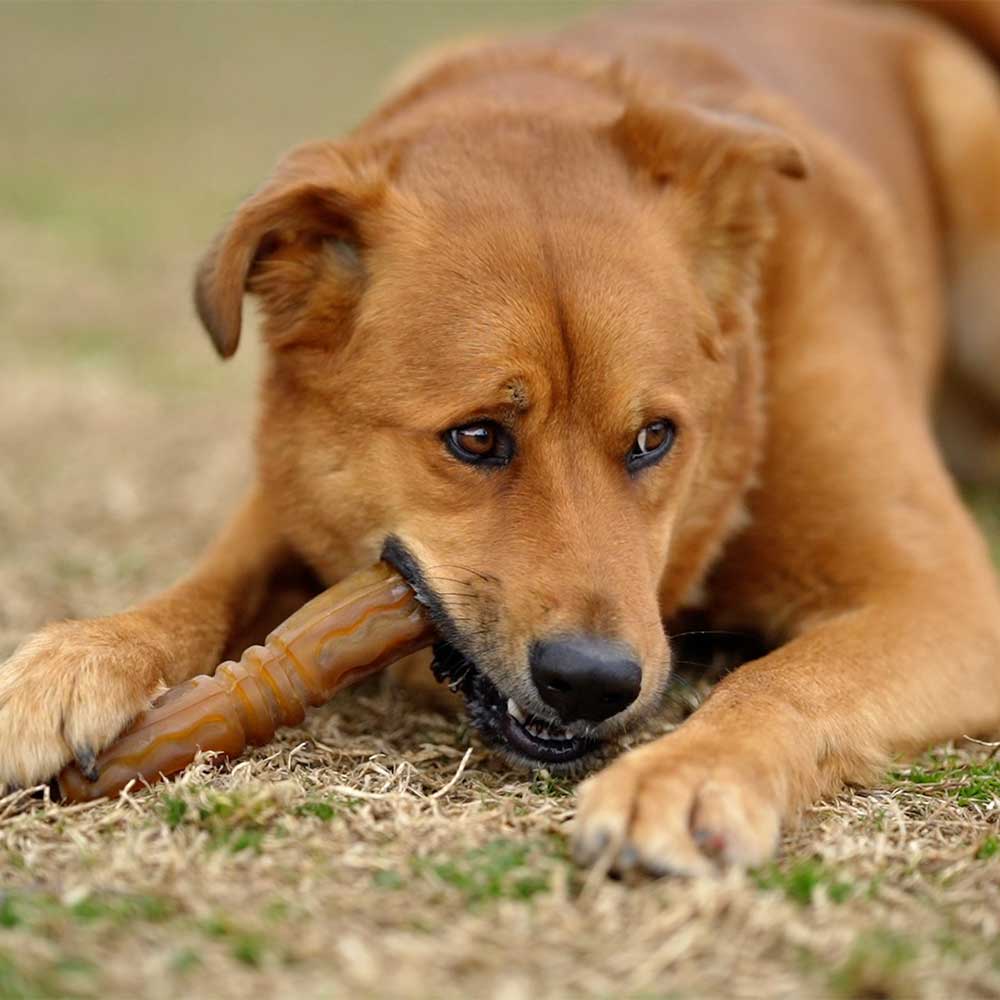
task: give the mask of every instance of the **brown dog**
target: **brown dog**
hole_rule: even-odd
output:
[[[440,625],[437,674],[459,685],[480,731],[515,760],[571,770],[595,759],[602,743],[654,713],[671,666],[663,620],[697,606],[722,626],[759,629],[775,651],[735,671],[681,729],[622,757],[584,784],[575,838],[579,858],[611,857],[616,868],[687,872],[760,861],[774,849],[780,824],[818,794],[873,777],[891,753],[1000,728],[1000,598],[985,546],[955,492],[930,429],[933,391],[949,371],[948,439],[965,468],[1000,469],[992,415],[1000,404],[1000,190],[1000,101],[990,67],[947,29],[908,11],[839,6],[695,3],[611,13],[550,36],[466,48],[441,55],[345,140],[294,150],[218,238],[198,273],[198,310],[222,356],[237,350],[244,291],[260,297],[269,351],[259,427],[259,486],[189,578],[120,617],[55,625],[27,642],[0,673],[0,782],[44,780],[75,755],[86,764],[162,686],[210,669],[265,603],[275,576],[300,561],[328,583],[385,554],[422,593]]]

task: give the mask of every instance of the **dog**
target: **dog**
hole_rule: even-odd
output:
[[[238,349],[244,294],[258,297],[267,349],[257,432],[257,484],[187,579],[120,616],[52,625],[27,641],[0,671],[0,782],[25,785],[49,778],[73,758],[92,771],[95,755],[164,687],[209,670],[275,601],[274,588],[304,566],[323,586],[384,557],[422,594],[439,628],[435,672],[460,689],[481,735],[515,763],[577,774],[657,711],[672,668],[666,623],[695,608],[721,629],[754,629],[771,651],[731,672],[679,729],[621,755],[582,784],[573,840],[576,858],[621,872],[696,874],[764,862],[802,806],[847,784],[874,781],[893,754],[1000,729],[1000,596],[987,550],[946,469],[988,477],[1000,471],[1000,189],[1000,100],[991,62],[943,23],[912,9],[830,4],[675,3],[604,13],[548,34],[456,46],[433,54],[351,135],[294,149],[224,228],[196,273],[196,309],[222,357]],[[954,6],[1000,52],[996,9]]]

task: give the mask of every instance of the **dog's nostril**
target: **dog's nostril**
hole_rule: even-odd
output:
[[[629,649],[622,644],[598,637],[585,635],[573,635],[536,643],[531,653],[531,672],[536,687],[543,701],[555,709],[564,723],[579,720],[602,721],[625,709],[638,697],[641,687],[641,668]]]

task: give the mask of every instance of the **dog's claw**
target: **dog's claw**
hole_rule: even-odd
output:
[[[640,865],[640,856],[638,851],[632,844],[626,844],[619,852],[616,861],[612,867],[612,871],[619,875],[623,876],[631,872]]]
[[[725,836],[721,833],[703,829],[693,831],[693,837],[703,854],[711,860],[721,860],[725,855],[727,845]]]
[[[585,866],[592,864],[604,853],[611,841],[611,836],[608,831],[602,829],[588,836],[576,838],[573,844],[573,855],[576,863]]]
[[[75,756],[76,763],[81,772],[89,781],[93,782],[98,779],[99,773],[96,762],[96,754],[91,748],[86,747],[76,749]]]

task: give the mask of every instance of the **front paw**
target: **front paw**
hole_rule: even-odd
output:
[[[574,856],[582,865],[604,861],[612,873],[623,875],[635,871],[657,876],[669,874],[708,875],[725,866],[750,867],[766,861],[776,850],[782,815],[780,790],[783,784],[772,760],[766,763],[727,746],[720,740],[691,739],[682,729],[625,755],[582,785],[573,839]]]
[[[115,738],[163,688],[162,678],[167,652],[165,645],[152,640],[138,623],[121,617],[52,625],[28,639],[0,669],[0,786],[28,786],[49,779],[75,758],[86,775],[94,774],[96,754]]]

